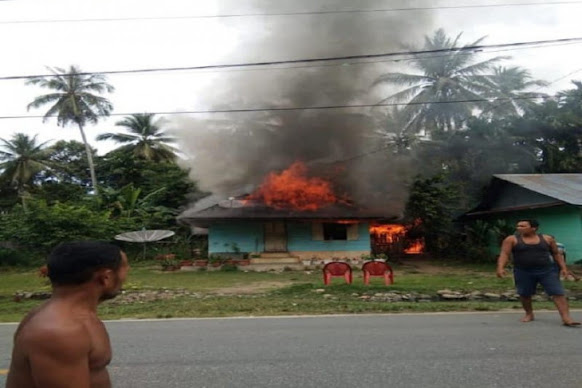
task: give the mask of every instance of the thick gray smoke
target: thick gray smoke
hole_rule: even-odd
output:
[[[386,144],[375,135],[377,122],[374,118],[374,109],[334,109],[215,114],[192,118],[173,118],[181,142],[180,147],[187,155],[193,178],[198,181],[202,189],[227,196],[241,187],[259,184],[268,172],[285,169],[296,160],[305,161],[311,174],[331,178],[338,194],[345,194],[361,206],[384,209],[394,214],[400,212],[406,198],[406,163],[385,151],[362,156]],[[246,62],[354,55],[397,51],[402,50],[402,44],[416,42],[432,29],[429,15],[425,13],[394,13],[377,12],[322,15],[269,17],[235,22],[237,31],[244,28],[246,40],[242,41],[240,51],[233,56],[237,62]],[[203,96],[210,109],[237,109],[241,108],[327,106],[377,103],[382,97],[370,87],[379,74],[395,71],[394,63],[357,64],[351,63],[321,63],[321,67],[288,68],[301,65],[285,65],[259,69],[221,73]],[[287,8],[278,8],[270,1],[254,2],[256,7],[242,12],[287,12],[301,10],[332,10],[396,8],[407,3],[337,1],[321,3],[319,7],[310,1],[290,1]]]

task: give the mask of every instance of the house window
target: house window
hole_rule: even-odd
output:
[[[330,223],[323,223],[323,232],[324,240],[347,240],[348,235],[347,230],[348,225],[344,224]]]

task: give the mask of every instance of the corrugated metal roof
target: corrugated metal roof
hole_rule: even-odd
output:
[[[582,174],[496,174],[494,177],[520,186],[532,191],[548,196],[573,205],[582,206]]]
[[[233,208],[224,208],[218,205],[199,211],[190,210],[182,213],[178,218],[199,220],[210,219],[306,219],[335,218],[339,219],[346,218],[397,218],[397,214],[389,213],[385,210],[379,209],[365,209],[341,205],[330,205],[314,211],[300,211],[288,209],[275,209],[264,205],[258,206],[245,206]]]
[[[214,222],[219,221],[233,220],[262,221],[283,220],[294,221],[305,220],[369,220],[392,222],[400,218],[400,214],[383,209],[366,209],[340,204],[328,205],[314,211],[300,211],[288,209],[275,209],[262,204],[256,204],[249,206],[231,207],[222,207],[220,204],[201,210],[193,208],[185,211],[177,217],[179,221],[185,223],[196,226],[207,227]]]

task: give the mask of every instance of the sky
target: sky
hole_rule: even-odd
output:
[[[399,22],[412,26],[407,44],[422,45],[422,36],[442,27],[452,36],[463,31],[462,42],[467,43],[487,35],[484,44],[499,44],[528,41],[582,37],[582,28],[578,18],[582,11],[582,2],[517,7],[515,3],[535,3],[527,0],[431,1],[385,1],[373,0],[353,2],[325,0],[198,0],[137,1],[133,0],[0,0],[0,34],[3,38],[0,65],[0,77],[47,74],[46,66],[67,67],[72,64],[91,72],[156,68],[179,67],[286,60],[315,57],[353,55],[345,49],[359,46],[357,54],[387,52],[379,42],[344,42],[351,37],[307,31],[303,26],[338,22],[338,18],[371,18],[369,13],[194,18],[194,16],[270,13],[289,13],[326,10],[377,9],[408,7],[443,7],[485,4],[515,4],[511,6],[483,8],[450,8],[398,13]],[[115,114],[214,109],[218,107],[255,108],[280,99],[276,93],[276,82],[262,84],[253,77],[253,83],[230,82],[235,76],[238,82],[248,74],[263,71],[278,71],[283,76],[297,69],[259,70],[219,69],[109,75],[108,80],[117,90],[107,96],[113,104]],[[582,79],[582,43],[495,53],[513,56],[505,64],[525,67],[537,78],[555,82],[543,91],[551,93],[569,87],[570,79]],[[0,138],[8,139],[17,132],[38,136],[39,141],[81,140],[77,127],[57,128],[55,118],[43,123],[42,118],[0,119]],[[46,110],[27,111],[27,104],[45,91],[34,86],[26,86],[23,80],[0,80],[0,116],[42,115]],[[114,116],[86,128],[89,143],[102,155],[116,146],[110,142],[96,142],[95,138],[99,133],[120,131],[114,125],[122,116]],[[112,18],[125,20],[87,21]],[[368,100],[373,103],[375,98],[372,92]]]

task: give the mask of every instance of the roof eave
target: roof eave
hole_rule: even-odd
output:
[[[570,205],[566,202],[560,201],[555,202],[536,205],[519,206],[504,208],[481,211],[472,212],[464,214],[463,218],[467,218],[476,217],[484,215],[490,215],[500,213],[505,213],[525,210],[529,210],[554,207],[565,205]]]

